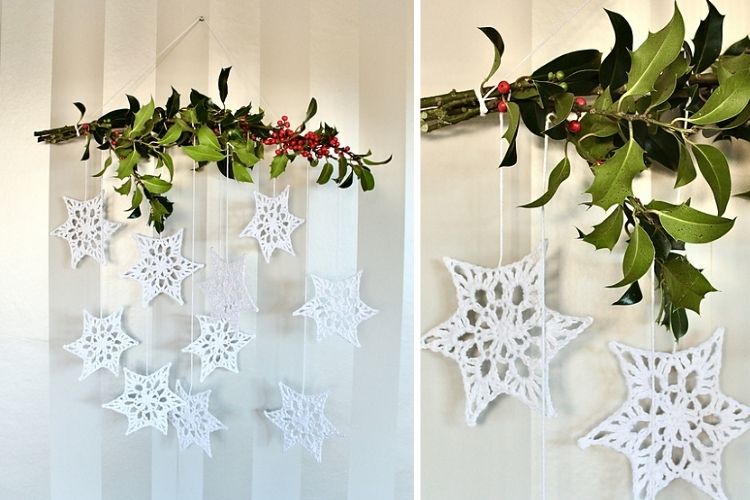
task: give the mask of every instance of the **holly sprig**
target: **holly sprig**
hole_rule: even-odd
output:
[[[115,169],[115,176],[122,181],[115,189],[118,194],[130,197],[129,219],[141,218],[144,200],[148,206],[148,221],[159,233],[164,230],[166,220],[173,212],[175,204],[167,198],[176,174],[173,155],[176,150],[181,151],[196,162],[199,171],[209,164],[215,164],[222,175],[239,182],[252,183],[254,168],[264,157],[266,147],[274,147],[274,154],[270,164],[270,177],[274,179],[282,175],[296,158],[300,158],[311,168],[320,167],[317,184],[335,183],[341,188],[351,188],[356,178],[364,191],[374,190],[375,182],[371,167],[388,163],[392,157],[379,161],[373,160],[371,151],[356,153],[348,146],[341,146],[337,128],[322,122],[316,130],[307,130],[307,125],[317,112],[317,101],[312,97],[302,122],[293,129],[286,115],[273,122],[266,122],[264,109],[254,109],[251,102],[233,112],[225,107],[231,66],[221,70],[218,81],[221,107],[210,98],[193,89],[189,96],[190,103],[185,107],[180,104],[181,95],[174,89],[163,107],[156,106],[152,99],[143,106],[135,97],[128,95],[129,107],[111,111],[92,121],[83,122],[86,108],[81,102],[74,103],[81,115],[76,124],[33,133],[41,143],[57,144],[80,138],[86,140],[81,161],[89,160],[92,145],[108,154],[103,167],[94,177],[102,176],[111,169]],[[145,173],[138,168],[149,159],[155,161],[155,175]]]
[[[531,133],[564,142],[564,158],[550,171],[546,193],[522,207],[533,208],[548,204],[571,172],[570,149],[587,162],[592,178],[586,192],[591,198],[585,205],[602,209],[603,219],[588,232],[578,231],[579,238],[597,248],[611,251],[621,240],[626,240],[621,279],[609,287],[626,289],[614,305],[630,305],[640,302],[643,296],[639,281],[652,269],[661,299],[658,320],[677,340],[688,332],[688,310],[699,314],[704,296],[715,290],[703,273],[689,261],[685,244],[705,244],[723,237],[734,226],[734,219],[723,217],[732,193],[732,180],[727,159],[718,147],[698,140],[701,136],[717,141],[750,140],[750,38],[744,37],[721,53],[724,16],[708,1],[708,16],[702,20],[690,44],[686,40],[683,20],[677,5],[670,21],[633,51],[632,29],[624,17],[614,12],[606,11],[614,30],[615,44],[604,59],[598,50],[582,50],[563,54],[529,74],[509,83],[503,80],[495,87],[485,85],[499,68],[505,46],[501,36],[494,28],[480,28],[493,45],[495,57],[489,74],[480,85],[489,112],[506,113],[508,128],[503,137],[508,146],[499,167],[510,167],[517,162],[516,138],[521,121]],[[689,199],[677,205],[658,199],[644,201],[633,195],[632,180],[647,169],[661,166],[675,173],[675,189],[695,181],[699,172],[713,194],[716,207],[715,214],[694,209]],[[421,99],[421,129],[426,134],[480,116],[480,105],[473,90],[453,92]],[[750,191],[735,196],[750,197]]]

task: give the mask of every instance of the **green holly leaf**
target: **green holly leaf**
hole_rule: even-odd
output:
[[[482,82],[479,88],[482,88],[496,72],[500,67],[502,56],[504,52],[504,43],[502,37],[495,28],[489,27],[479,27],[478,29],[488,38],[493,45],[494,49],[494,59],[490,71]]]
[[[142,183],[147,191],[151,193],[157,194],[161,194],[165,193],[171,189],[172,184],[156,176],[150,175],[144,175],[140,177]]]
[[[158,142],[160,145],[164,146],[171,145],[179,139],[183,131],[182,126],[180,122],[175,122],[167,131],[164,135]]]
[[[218,81],[218,87],[222,104],[224,104],[228,93],[228,78],[231,70],[231,66],[221,69]]]
[[[333,166],[330,162],[326,162],[323,167],[319,176],[316,182],[319,184],[326,184],[330,179],[332,175],[334,170]]]
[[[662,225],[669,235],[677,240],[689,243],[708,243],[721,237],[729,231],[734,225],[734,219],[729,219],[705,213],[690,207],[687,203],[679,205],[672,205],[665,203],[657,203],[653,202],[646,207],[657,214]]]
[[[722,152],[714,146],[706,144],[696,144],[691,147],[699,168],[702,174],[712,191],[718,211],[718,215],[722,215],[725,211],[731,194],[731,177],[728,164],[726,158]]]
[[[615,302],[611,305],[633,305],[639,303],[643,297],[641,289],[638,281],[634,281],[629,287],[623,295]]]
[[[689,122],[699,125],[715,124],[733,117],[739,114],[747,106],[750,101],[750,69],[740,71],[729,77],[714,91],[699,111],[689,118]]]
[[[118,193],[122,195],[126,195],[130,193],[132,182],[132,178],[129,177],[121,186],[114,188],[114,190]]]
[[[677,341],[684,336],[687,332],[689,324],[685,308],[680,307],[678,308],[672,308],[669,317],[669,328]]]
[[[646,231],[642,228],[640,224],[636,224],[635,228],[632,234],[625,252],[622,266],[623,272],[623,279],[617,283],[608,287],[615,288],[631,284],[643,276],[650,268],[654,260],[655,254],[655,249]]]
[[[252,167],[261,160],[255,155],[254,143],[251,141],[248,142],[232,141],[231,144],[233,146],[232,150],[242,164],[246,166]]]
[[[218,162],[224,160],[225,156],[220,150],[210,145],[197,145],[193,146],[185,146],[181,148],[190,158],[197,162]]]
[[[249,183],[253,183],[253,179],[248,168],[241,164],[237,162],[232,162],[232,176],[236,181]]]
[[[644,95],[654,90],[654,84],[662,71],[674,61],[680,53],[684,39],[684,21],[676,3],[673,16],[669,23],[662,29],[655,33],[649,33],[646,41],[631,54],[631,67],[628,75],[627,90],[621,99],[630,96],[634,97]]]
[[[564,92],[554,96],[554,117],[551,121],[547,131],[551,130],[567,120],[568,116],[572,109],[575,97],[573,94]]]
[[[502,137],[508,144],[506,152],[500,164],[500,167],[511,166],[516,164],[517,160],[516,140],[520,121],[520,108],[515,102],[509,101],[507,104],[508,108],[506,113],[508,124],[507,128]]]
[[[690,67],[684,56],[678,56],[662,73],[657,79],[654,85],[654,90],[651,95],[649,110],[654,108],[667,101],[674,93],[676,86],[677,80],[685,75],[689,71]]]
[[[710,1],[707,1],[709,11],[707,17],[701,21],[695,35],[693,40],[694,50],[693,64],[695,73],[700,73],[711,66],[721,52],[722,40],[722,31],[724,16],[715,7]]]
[[[219,140],[213,131],[208,126],[204,125],[199,128],[197,132],[197,139],[199,145],[203,145],[212,146],[215,150],[220,150],[221,146]]]
[[[686,257],[673,253],[668,260],[662,265],[663,285],[666,292],[671,300],[672,304],[676,307],[689,309],[700,314],[700,304],[707,293],[716,291],[700,271],[690,264]]]
[[[164,229],[164,222],[171,214],[173,210],[173,203],[163,196],[153,196],[149,198],[150,208],[149,223],[153,224],[157,232],[161,233]]]
[[[610,54],[602,60],[599,72],[599,79],[602,87],[607,88],[618,88],[627,82],[627,73],[630,68],[631,58],[630,54],[633,44],[633,36],[631,27],[625,18],[619,14],[605,9],[615,33],[615,43]]]
[[[628,196],[632,196],[632,182],[636,175],[645,169],[643,158],[644,151],[632,136],[628,142],[614,153],[604,164],[594,167],[594,181],[586,192],[592,195],[592,203],[606,210],[613,205],[619,205]]]
[[[133,125],[129,135],[131,137],[137,136],[144,132],[147,122],[154,116],[155,105],[153,99],[151,99],[148,104],[140,108],[135,115]]]
[[[571,168],[569,159],[565,156],[553,169],[550,173],[547,186],[547,191],[536,200],[524,205],[521,205],[522,208],[534,208],[543,206],[551,200],[557,191],[562,182],[563,182],[569,177]]]
[[[615,210],[603,220],[600,224],[596,225],[591,233],[582,236],[582,240],[594,246],[597,250],[605,248],[611,251],[619,240],[621,234],[624,221],[624,215],[621,207],[617,206]]]
[[[161,153],[157,153],[160,159],[167,168],[170,176],[170,181],[173,180],[174,172],[174,167],[173,160],[170,154],[166,152]]]
[[[676,179],[674,187],[676,189],[686,185],[693,181],[697,176],[692,157],[689,151],[685,145],[681,143],[677,171]]]
[[[133,172],[140,159],[140,157],[137,151],[134,148],[125,159],[120,160],[118,167],[117,174],[118,179],[124,179],[132,175]]]
[[[270,168],[270,172],[271,178],[276,178],[282,174],[285,170],[289,160],[289,157],[285,154],[280,154],[282,155],[275,156],[271,164]]]

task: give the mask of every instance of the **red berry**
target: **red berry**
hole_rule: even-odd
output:
[[[502,113],[506,112],[508,108],[506,101],[502,100],[498,102],[497,107],[498,111]]]
[[[575,134],[581,131],[581,123],[577,120],[571,120],[567,125],[567,130],[571,133]]]
[[[503,80],[503,81],[499,82],[497,86],[498,92],[503,95],[507,94],[510,90],[510,85],[507,81]]]
[[[587,103],[584,97],[576,97],[574,101],[574,105],[579,108],[584,107]]]
[[[282,121],[284,122],[288,121],[288,116],[284,115],[281,118]]]

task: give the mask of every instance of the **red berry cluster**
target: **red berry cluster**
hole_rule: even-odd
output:
[[[575,98],[574,103],[574,108],[576,108],[577,119],[572,121],[568,122],[567,127],[568,132],[575,134],[579,133],[582,127],[579,120],[581,115],[581,110],[585,107],[587,103],[585,98],[579,96]]]
[[[276,126],[272,130],[271,136],[263,140],[264,145],[276,145],[275,155],[278,156],[285,154],[296,154],[310,160],[315,159],[326,158],[332,156],[332,152],[339,156],[350,151],[349,146],[341,147],[338,139],[335,135],[325,136],[313,131],[309,131],[303,135],[298,133],[290,128],[290,123],[287,116],[283,116],[277,121]]]
[[[508,108],[505,96],[509,93],[511,89],[510,85],[507,81],[503,80],[504,81],[499,82],[497,86],[498,93],[503,97],[498,101],[497,106],[498,112],[502,113],[506,112]]]

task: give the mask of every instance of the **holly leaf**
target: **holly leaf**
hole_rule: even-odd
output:
[[[330,179],[334,171],[333,166],[330,162],[326,162],[322,168],[321,172],[316,182],[321,185],[327,183]]]
[[[644,151],[632,136],[627,143],[616,151],[605,163],[594,168],[594,181],[586,192],[592,195],[592,203],[606,210],[613,205],[619,205],[628,196],[633,195],[632,182],[636,175],[645,169],[643,158]]]
[[[622,266],[623,272],[623,278],[615,284],[609,286],[609,288],[616,288],[631,284],[643,276],[650,268],[654,260],[655,254],[655,248],[648,235],[640,224],[636,224],[635,228],[632,234],[625,252]]]
[[[197,162],[219,162],[225,158],[224,154],[219,150],[210,145],[197,145],[193,146],[185,146],[181,148],[190,158]]]
[[[213,131],[208,126],[204,125],[199,128],[197,132],[197,138],[199,145],[205,145],[212,146],[215,150],[220,150],[221,146],[217,137]]]
[[[164,135],[158,142],[160,145],[165,146],[170,145],[177,141],[180,137],[183,131],[182,126],[180,122],[175,122],[167,131]]]
[[[723,153],[717,148],[711,145],[705,144],[693,144],[692,150],[697,162],[699,169],[709,185],[712,191],[718,211],[718,215],[722,215],[725,211],[731,194],[731,177],[727,161]]]
[[[545,132],[555,128],[562,123],[566,121],[572,109],[575,97],[570,93],[564,93],[557,94],[554,98],[554,118],[550,121],[550,125]]]
[[[611,251],[619,240],[621,234],[624,221],[624,215],[621,207],[617,206],[615,210],[609,215],[599,224],[595,225],[591,233],[581,236],[582,240],[594,246],[597,250],[605,248]]]
[[[631,54],[631,67],[628,75],[627,90],[620,99],[630,96],[634,97],[644,95],[653,91],[655,82],[664,69],[674,61],[681,51],[684,38],[684,21],[676,3],[673,16],[669,23],[658,32],[649,34],[645,42]]]
[[[147,191],[151,193],[157,194],[161,194],[165,193],[171,189],[172,184],[156,176],[150,175],[144,175],[140,177],[142,183]]]
[[[697,176],[692,157],[689,151],[685,145],[680,145],[679,159],[678,163],[676,179],[674,187],[676,189],[686,185],[693,181]]]
[[[166,114],[166,118],[172,118],[179,111],[180,103],[180,94],[172,86],[172,92],[166,103],[165,110]]]
[[[221,69],[218,81],[218,87],[222,104],[224,104],[228,93],[228,78],[231,70],[231,66]]]
[[[502,137],[508,144],[508,148],[500,164],[500,167],[511,166],[516,164],[517,160],[516,140],[520,121],[520,108],[515,102],[509,101],[507,104],[508,108],[506,114],[508,118],[508,127]]]
[[[488,38],[493,45],[494,49],[494,59],[490,71],[482,82],[480,88],[484,86],[500,67],[502,56],[504,52],[504,43],[502,37],[495,28],[489,27],[479,27],[478,29]]]
[[[667,101],[674,93],[678,79],[685,75],[690,69],[688,62],[684,57],[678,56],[662,73],[657,79],[654,85],[654,90],[651,95],[649,110],[654,108]]]
[[[746,36],[731,45],[725,50],[724,55],[735,56],[745,53],[750,47],[750,36]]]
[[[155,105],[152,97],[149,102],[138,110],[135,115],[133,125],[129,135],[131,137],[140,135],[145,129],[147,122],[154,116]]]
[[[531,75],[533,80],[546,80],[549,72],[563,71],[566,75],[572,75],[578,71],[587,70],[598,70],[601,62],[601,52],[593,49],[575,51],[561,55],[537,69]]]
[[[164,230],[164,222],[171,214],[173,210],[173,203],[163,196],[154,196],[149,198],[150,207],[149,222],[151,224],[155,227],[156,231],[160,233]]]
[[[700,314],[700,304],[706,294],[716,290],[703,275],[700,270],[696,269],[684,256],[673,254],[662,266],[662,274],[664,278],[664,289],[671,299],[673,306],[688,309]]]
[[[275,156],[271,164],[270,168],[270,172],[271,178],[276,178],[282,174],[285,170],[289,160],[289,157],[285,154],[280,154],[282,155]]]
[[[553,169],[550,173],[547,185],[547,191],[536,200],[521,206],[523,208],[534,208],[543,206],[551,200],[557,191],[562,182],[563,182],[569,177],[571,168],[569,159],[565,156]]]
[[[615,33],[615,43],[611,52],[602,60],[599,72],[599,80],[603,88],[618,88],[627,82],[627,73],[630,68],[631,60],[630,51],[632,50],[633,42],[632,30],[626,19],[620,14],[605,9]]]
[[[693,59],[694,72],[697,74],[702,72],[709,67],[717,58],[721,52],[722,40],[722,29],[724,17],[709,0],[707,2],[709,11],[707,17],[701,21],[693,39],[693,44],[695,48],[695,53]]]
[[[633,305],[640,302],[643,297],[641,289],[639,285],[638,281],[634,281],[629,287],[623,295],[615,302],[611,305]]]
[[[232,162],[232,176],[236,181],[248,183],[253,183],[253,180],[248,168],[241,164],[237,162]]]
[[[740,71],[729,77],[714,91],[699,111],[689,118],[689,122],[699,125],[704,125],[717,123],[733,117],[739,114],[747,106],[750,101],[750,69]]]
[[[133,172],[140,159],[140,157],[137,150],[133,149],[125,159],[120,160],[118,167],[117,174],[118,179],[124,179],[132,175]]]
[[[677,240],[689,243],[708,243],[721,237],[729,231],[734,225],[734,219],[729,219],[705,213],[691,207],[686,203],[679,205],[653,202],[646,207],[657,214],[662,225],[669,235]]]

